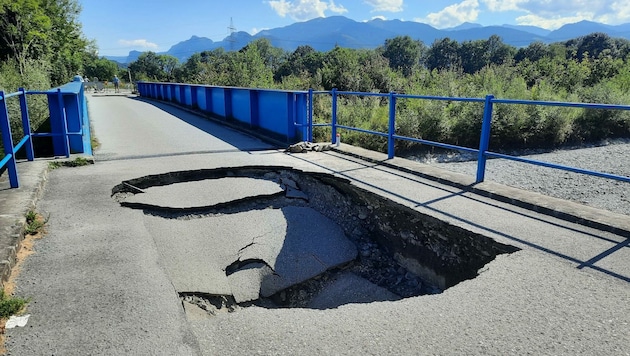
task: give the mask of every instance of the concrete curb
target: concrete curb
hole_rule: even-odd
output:
[[[0,184],[4,187],[6,185],[8,189],[0,190],[0,200],[3,211],[0,220],[2,227],[0,231],[0,282],[3,286],[7,282],[16,263],[17,254],[25,237],[26,225],[26,214],[32,210],[36,210],[37,203],[42,197],[46,184],[48,176],[48,161],[43,161],[37,160],[33,162],[26,161],[18,163],[18,170],[20,187],[15,189],[8,188],[8,177],[3,176],[0,180]]]
[[[560,199],[533,192],[511,187],[488,181],[476,184],[474,177],[458,173],[452,172],[414,161],[396,157],[390,160],[385,154],[348,145],[342,144],[332,150],[337,152],[391,168],[396,169],[434,181],[451,186],[499,201],[547,215],[566,221],[609,232],[625,237],[630,239],[630,218],[625,215],[591,207],[574,202]]]

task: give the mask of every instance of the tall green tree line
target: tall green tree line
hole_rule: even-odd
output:
[[[146,53],[129,66],[137,79],[142,79],[215,85],[305,90],[309,88],[331,90],[374,92],[397,92],[415,94],[460,97],[483,97],[489,93],[501,98],[622,104],[630,105],[630,41],[612,38],[601,32],[564,42],[549,44],[536,42],[522,48],[506,45],[498,35],[485,40],[458,42],[448,38],[440,39],[428,46],[407,36],[389,39],[381,47],[371,50],[336,47],[328,52],[319,52],[308,46],[300,46],[291,53],[275,48],[265,39],[256,40],[237,52],[227,52],[221,49],[195,54],[185,62],[164,68],[166,56]],[[492,143],[495,148],[552,146],[598,140],[610,137],[630,137],[630,112],[624,111],[575,109],[504,104],[495,106]],[[397,107],[397,132],[402,135],[474,147],[478,143],[483,109],[481,105],[457,102],[417,100],[399,100]],[[338,117],[346,125],[381,131],[387,130],[388,110],[383,99],[348,97],[341,96]],[[346,134],[345,142],[359,142],[374,149],[384,149],[386,143],[379,138],[351,132]],[[320,120],[329,120],[330,100],[323,96],[315,103],[316,115]],[[404,149],[408,143],[397,142]]]
[[[47,90],[55,86],[70,82],[75,75],[80,74],[92,77],[98,75],[102,78],[111,78],[119,71],[118,64],[99,57],[95,43],[86,39],[82,32],[79,16],[81,8],[77,0],[0,0],[0,90],[7,92],[15,92],[20,86],[30,90]],[[29,96],[29,111],[32,129],[36,130],[49,118],[46,98],[42,96]],[[9,111],[14,139],[21,137],[21,125],[19,117],[19,104],[17,99],[8,99],[7,103]]]

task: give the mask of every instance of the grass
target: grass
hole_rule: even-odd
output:
[[[62,167],[79,167],[89,165],[93,163],[93,161],[89,159],[82,157],[77,157],[73,160],[67,161],[54,161],[49,163],[49,168],[52,169],[56,169]]]
[[[93,135],[91,137],[91,146],[93,151],[100,147],[100,143],[97,138]]]
[[[5,293],[4,289],[0,289],[0,319],[6,319],[13,315],[17,314],[26,307],[26,304],[31,300],[18,297],[13,297]]]
[[[47,222],[49,219],[45,219],[35,212],[31,210],[25,215],[26,221],[25,233],[29,235],[34,235],[41,231]]]

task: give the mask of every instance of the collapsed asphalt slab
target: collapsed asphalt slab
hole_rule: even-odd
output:
[[[353,260],[357,253],[356,248],[345,236],[336,224],[315,211],[307,208],[287,207],[282,209],[268,209],[187,220],[164,219],[156,216],[145,216],[143,220],[146,228],[153,235],[162,258],[162,262],[170,277],[176,290],[180,293],[202,293],[214,295],[233,295],[239,303],[254,300],[262,296],[267,297],[279,291],[317,276],[325,271]]]

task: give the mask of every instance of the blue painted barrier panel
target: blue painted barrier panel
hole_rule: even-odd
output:
[[[181,89],[180,85],[173,85],[172,90],[173,91],[172,96],[173,96],[172,100],[177,103],[181,104],[183,103],[181,99]]]
[[[192,107],[192,90],[190,86],[185,86],[184,88],[183,86],[184,98],[184,102],[186,106],[188,106]]]
[[[205,111],[211,111],[208,108],[206,98],[206,93],[207,91],[205,87],[199,86],[197,89],[196,93],[197,103],[199,109]]]
[[[217,117],[230,120],[234,120],[253,129],[260,129],[269,134],[292,143],[308,138],[310,131],[308,109],[309,102],[307,92],[293,92],[276,90],[207,86],[177,83],[158,83],[138,82],[138,91],[141,96],[170,101],[206,112]],[[151,91],[152,87],[164,88],[164,94],[162,99]]]
[[[258,96],[259,106],[259,112],[264,114],[259,116],[259,128],[284,136],[288,139],[295,135],[289,135],[287,128],[287,124],[293,120],[289,120],[289,116],[288,93],[279,91],[260,91]]]
[[[51,130],[52,131],[53,151],[54,155],[64,155],[68,157],[70,153],[87,153],[83,140],[83,130],[89,130],[89,124],[86,129],[84,122],[84,117],[86,110],[83,109],[84,101],[84,87],[82,82],[75,81],[54,89],[52,89],[47,92],[49,107]],[[89,153],[90,148],[86,148]]]
[[[232,118],[236,120],[241,123],[251,126],[251,114],[250,89],[242,89],[232,88],[231,91],[232,101],[231,99],[232,109]]]
[[[198,86],[190,86],[190,98],[191,102],[190,106],[194,109],[198,109],[199,108],[197,100],[198,99],[197,94],[197,92],[199,88]]]
[[[211,90],[212,114],[225,118],[226,117],[225,98],[225,89],[218,87],[212,87]]]

